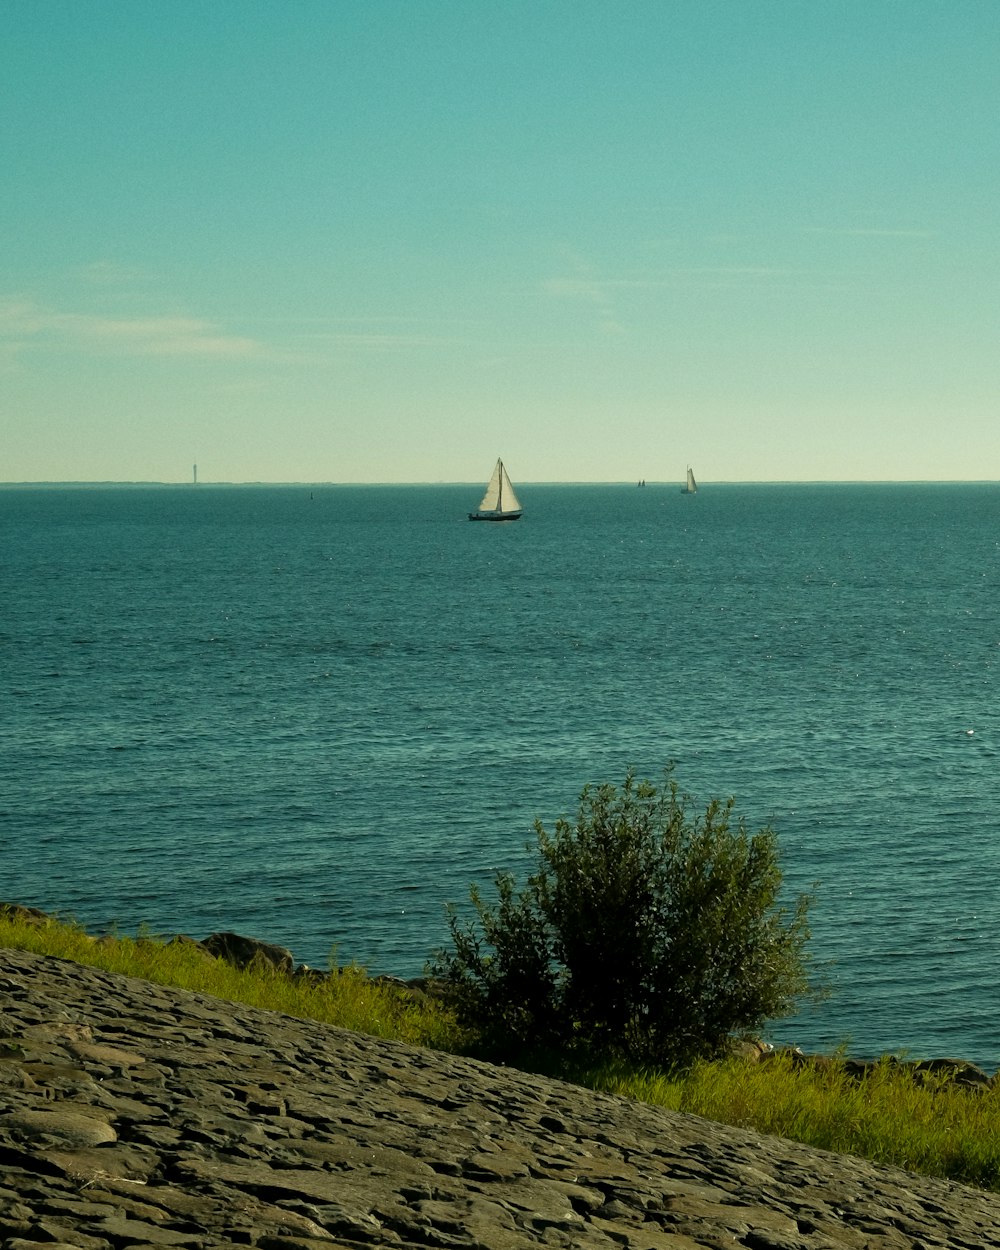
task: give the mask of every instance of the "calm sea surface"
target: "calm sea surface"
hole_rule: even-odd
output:
[[[817,884],[812,949],[834,990],[823,1006],[774,1028],[769,1036],[805,1047],[963,1055],[993,1070],[1000,1064],[1000,782],[1000,487],[991,485],[706,486],[689,498],[675,486],[518,486],[526,516],[516,525],[468,524],[482,485],[463,487],[263,487],[5,488],[0,502],[0,897],[74,915],[88,926],[205,934],[224,927],[290,945],[297,959],[324,967],[330,955],[408,977],[448,938],[443,908],[501,869],[526,870],[533,822],[573,814],[584,783],[621,780],[629,767],[655,780],[672,759],[680,786],[701,800],[733,794],[749,824],[776,828],[789,892]]]

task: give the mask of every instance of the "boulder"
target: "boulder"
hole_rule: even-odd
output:
[[[995,1081],[985,1071],[969,1061],[952,1058],[936,1058],[917,1061],[904,1061],[891,1054],[871,1059],[857,1059],[846,1057],[803,1053],[798,1047],[784,1047],[763,1055],[760,1059],[783,1056],[795,1067],[807,1067],[817,1071],[840,1070],[850,1079],[863,1080],[888,1067],[908,1076],[917,1084],[936,1086],[947,1082],[971,1090],[988,1090]]]
[[[908,1065],[913,1072],[915,1080],[926,1082],[928,1076],[940,1081],[950,1081],[956,1085],[974,1089],[987,1089],[991,1087],[992,1081],[988,1074],[976,1065],[968,1061],[954,1058],[936,1058],[916,1062]]]
[[[257,962],[263,962],[278,971],[290,974],[294,968],[294,959],[291,951],[286,947],[261,941],[232,932],[225,931],[211,934],[201,944],[209,953],[239,968],[246,968]]]
[[[771,1056],[774,1052],[774,1046],[757,1038],[734,1038],[730,1044],[728,1053],[731,1058],[741,1059],[749,1063],[756,1063],[763,1059]]]
[[[50,923],[52,918],[41,910],[31,907],[5,902],[0,902],[0,918],[16,922],[42,927]]]

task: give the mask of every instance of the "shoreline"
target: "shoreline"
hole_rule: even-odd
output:
[[[850,1075],[863,1076],[880,1062],[888,1061],[910,1070],[921,1080],[923,1074],[948,1074],[957,1084],[976,1089],[986,1089],[1000,1082],[1000,1067],[991,1073],[974,1062],[957,1056],[928,1056],[912,1059],[908,1050],[871,1055],[851,1055],[810,1051],[805,1053],[799,1046],[761,1040],[752,1042],[733,1041],[733,1053],[749,1062],[763,1062],[776,1053],[791,1055],[794,1062],[820,1067],[841,1061]],[[200,940],[185,934],[151,935],[162,942],[182,941],[190,943],[238,968],[246,968],[256,959],[262,960],[277,971],[292,976],[322,978],[331,974],[297,961],[289,947],[229,931],[218,931]],[[0,901],[0,913],[31,924],[57,923],[76,924],[75,920],[51,914],[30,906]],[[378,974],[369,978],[374,984],[389,985],[401,993],[421,997],[434,990],[428,977],[403,978],[388,974]],[[93,942],[112,939],[114,934],[94,935],[81,928]]]

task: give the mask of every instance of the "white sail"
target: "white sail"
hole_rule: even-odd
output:
[[[496,511],[499,506],[501,491],[502,476],[504,472],[502,461],[498,459],[479,506],[479,511]]]
[[[688,466],[686,477],[686,493],[697,493],[697,487],[694,475],[692,469]]]
[[[522,508],[502,461],[498,459],[480,504],[478,512],[470,515],[470,519],[517,519],[520,515]]]
[[[500,473],[500,492],[497,506],[499,510],[504,512],[521,511],[521,506],[506,470],[502,462],[498,462]]]

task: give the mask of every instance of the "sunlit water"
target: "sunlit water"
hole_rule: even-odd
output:
[[[533,822],[573,813],[585,782],[620,781],[629,767],[655,780],[673,759],[679,784],[702,800],[732,794],[750,826],[774,825],[790,893],[817,883],[812,948],[834,990],[826,1004],[770,1031],[805,1047],[963,1055],[994,1069],[1000,1062],[1000,1002],[994,986],[1000,899],[998,784],[1000,621],[1000,488],[992,486],[705,486],[692,498],[673,486],[521,486],[525,517],[515,525],[468,524],[482,487],[24,488],[0,490],[0,897],[74,915],[89,926],[204,934],[227,927],[289,945],[299,960],[324,966],[334,945],[339,961],[412,976],[447,938],[444,908],[501,868],[526,869]]]

